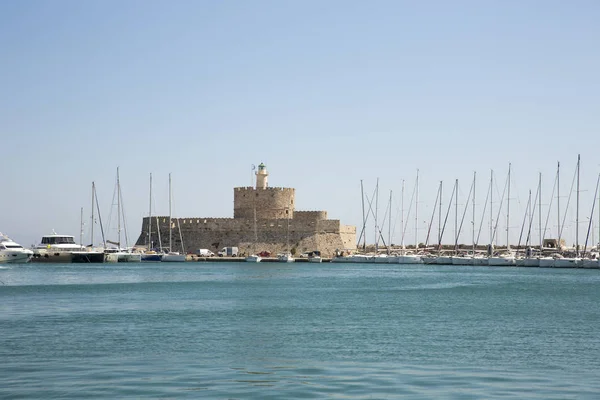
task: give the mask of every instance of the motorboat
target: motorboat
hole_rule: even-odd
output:
[[[72,253],[84,251],[84,247],[75,243],[74,236],[51,233],[53,234],[43,236],[40,243],[33,250],[32,262],[47,262],[70,263],[72,260]]]
[[[15,242],[7,236],[1,233],[0,234],[0,263],[25,263],[29,262],[33,255],[33,251],[25,248],[19,244]]]
[[[291,253],[282,253],[277,255],[277,260],[280,262],[294,262],[295,260],[292,255]]]
[[[254,254],[247,256],[245,259],[246,262],[250,262],[255,263],[261,262],[262,258],[259,255]]]
[[[322,261],[322,259],[320,255],[315,255],[317,254],[308,257],[308,262],[311,263],[321,263]]]

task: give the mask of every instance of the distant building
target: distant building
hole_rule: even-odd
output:
[[[566,243],[564,239],[560,239],[560,247],[558,244],[558,239],[544,239],[543,242],[543,247],[546,248],[556,249],[558,250],[562,249],[566,247]]]
[[[193,252],[201,248],[210,249],[215,252],[226,246],[238,246],[241,252],[247,254],[264,251],[268,251],[274,254],[288,250],[300,254],[304,252],[318,250],[324,257],[333,256],[338,249],[356,249],[356,226],[342,225],[340,221],[327,219],[327,211],[295,211],[295,188],[268,187],[268,174],[266,166],[261,162],[256,173],[256,187],[234,187],[234,218],[215,218],[205,217],[177,218],[172,220],[173,251],[182,251],[179,229],[180,229],[184,247],[186,252]],[[151,239],[154,247],[158,247],[159,233],[163,243],[168,243],[169,223],[169,216],[152,217],[152,231]],[[142,231],[137,241],[136,246],[148,246],[148,217],[144,217],[142,225]]]

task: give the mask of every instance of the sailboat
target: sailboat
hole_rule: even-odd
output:
[[[475,219],[475,192],[476,174],[474,171],[473,180],[468,197],[465,206],[462,217],[463,222],[467,211],[469,201],[472,195],[472,254],[470,255],[466,254],[458,255],[458,246],[459,248],[458,240],[462,226],[462,221],[458,230],[455,230],[455,254],[452,259],[452,265],[473,265],[473,260],[475,252],[475,227],[474,223]],[[456,209],[455,214],[457,214],[458,208],[457,197],[454,204]],[[455,218],[455,227],[457,224],[458,220]]]
[[[436,264],[441,265],[451,265],[453,264],[451,255],[445,255],[441,253],[442,249],[442,241],[443,235],[450,210],[452,201],[456,194],[458,181],[456,180],[453,191],[449,200],[448,207],[443,226],[441,223],[442,199],[440,194],[439,217],[439,222],[440,224],[439,229],[440,229],[438,241],[438,255],[436,258]]]
[[[149,209],[148,228],[147,237],[148,245],[147,249],[141,256],[141,262],[159,262],[162,260],[163,254],[155,251],[152,240],[152,175],[150,172],[149,197]],[[157,222],[157,227],[159,226]]]
[[[105,248],[106,258],[107,262],[141,262],[141,253],[135,253],[128,246],[127,232],[125,226],[125,248],[121,248],[121,220],[124,219],[122,207],[122,197],[119,173],[119,168],[117,168],[117,220],[118,242],[109,242],[116,245],[116,248],[108,249]]]
[[[96,191],[94,182],[92,182],[92,197],[91,220],[91,230],[90,239],[91,237],[90,245],[86,248],[82,247],[81,251],[73,251],[71,254],[71,262],[76,263],[103,263],[105,260],[105,254],[103,249],[94,249],[94,227],[95,219],[94,210],[97,205]],[[83,243],[83,208],[81,208],[81,232],[80,243]],[[100,225],[102,228],[101,220],[100,218]]]
[[[554,259],[554,267],[561,268],[573,268],[578,267],[581,262],[581,258],[579,256],[579,198],[580,191],[579,184],[580,158],[580,155],[578,155],[576,170],[576,174],[575,178],[577,182],[576,195],[577,196],[576,203],[576,210],[575,233],[576,238],[575,249],[575,257],[565,257],[561,256]],[[562,230],[564,227],[564,220],[566,219],[567,211],[565,209],[565,214],[561,228],[561,237],[562,235]],[[568,209],[569,202],[568,200],[567,205]],[[570,199],[570,193],[569,198]]]
[[[600,268],[599,253],[600,248],[596,247],[594,252],[590,252],[586,254],[587,247],[590,231],[592,235],[592,243],[595,243],[594,236],[594,225],[593,221],[594,215],[594,211],[598,194],[598,190],[600,186],[600,173],[597,179],[597,181],[594,198],[592,205],[591,213],[590,213],[588,226],[585,244],[583,253],[584,253],[581,263],[581,267],[586,268],[592,268],[596,269]]]
[[[183,262],[187,259],[185,253],[181,254],[177,252],[172,251],[172,229],[173,225],[172,216],[172,207],[171,205],[172,201],[171,178],[171,174],[169,174],[169,248],[169,252],[162,256],[162,262]],[[181,235],[181,229],[179,225],[179,220],[177,219],[178,228],[180,236],[181,245],[183,249],[183,241]]]
[[[512,266],[516,265],[515,258],[510,251],[509,238],[510,214],[510,191],[511,169],[511,164],[509,163],[508,173],[507,178],[506,187],[508,188],[507,195],[507,208],[506,231],[506,252],[500,255],[496,255],[490,254],[488,260],[488,266]],[[498,221],[500,214],[500,208],[498,214],[496,221],[496,226],[493,230],[492,239],[494,237],[498,223]],[[493,250],[493,240],[491,240],[490,246],[490,250]],[[502,200],[501,198],[500,207],[502,204]]]

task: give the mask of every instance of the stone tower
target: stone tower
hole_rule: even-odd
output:
[[[295,189],[291,188],[273,187],[268,187],[268,173],[265,165],[261,162],[256,173],[256,187],[234,188],[234,219],[241,219],[239,218],[253,219],[255,213],[258,219],[282,219],[293,218],[294,214],[294,205]]]
[[[268,186],[268,173],[266,167],[263,162],[258,166],[258,170],[256,173],[256,189],[266,189]]]

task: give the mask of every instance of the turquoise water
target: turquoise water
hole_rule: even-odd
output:
[[[599,399],[600,395],[600,272],[595,270],[335,264],[303,264],[188,263],[182,264],[49,265],[44,263],[0,268],[0,398],[192,398],[247,399],[334,398],[344,399],[428,398],[461,399],[502,398],[526,399]]]

